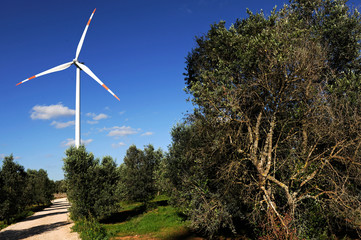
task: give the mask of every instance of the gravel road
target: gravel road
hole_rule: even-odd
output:
[[[52,205],[42,211],[38,212],[31,216],[25,219],[21,222],[11,225],[4,229],[0,231],[0,239],[3,240],[72,240],[81,240],[76,232],[71,232],[71,228],[73,224],[68,216],[68,209],[70,205],[66,198],[62,198],[54,200]]]

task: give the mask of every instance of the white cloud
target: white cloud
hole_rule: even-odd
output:
[[[94,118],[93,116],[93,120],[97,121],[103,119],[107,119],[108,117],[108,115],[102,113],[98,115],[97,114]]]
[[[93,139],[88,139],[86,140],[81,140],[81,144],[88,145],[89,143],[93,142]]]
[[[154,132],[146,132],[141,135],[142,136],[149,136],[154,134]]]
[[[88,120],[87,123],[90,124],[96,124],[100,122],[96,121],[92,121]]]
[[[75,125],[75,121],[61,122],[54,121],[49,125],[55,126],[55,128],[59,129],[68,127],[74,125]]]
[[[119,112],[120,115],[122,115],[126,112],[124,111]]]
[[[75,140],[73,139],[69,138],[65,141],[63,141],[61,145],[64,147],[75,146]],[[85,140],[81,139],[81,144],[86,145],[90,144],[89,143],[93,142],[93,139],[89,139]]]
[[[138,131],[128,126],[124,126],[118,127],[120,126],[115,126],[111,128],[106,128],[103,130],[107,130],[109,131],[108,136],[115,137],[120,137],[130,135],[137,134],[138,132]]]
[[[55,118],[70,116],[75,115],[75,110],[74,110],[62,105],[63,104],[59,103],[55,105],[43,106],[37,105],[32,108],[31,114],[30,118],[34,120],[36,119],[40,119],[47,120]]]
[[[91,118],[95,121],[88,121],[89,124],[94,124],[98,123],[99,120],[105,119],[109,118],[109,116],[103,113],[98,114],[98,115],[94,113],[87,113],[86,116],[91,117],[93,117]]]
[[[114,148],[118,148],[126,145],[125,144],[124,142],[118,142],[120,143],[116,143],[112,144],[113,149]]]

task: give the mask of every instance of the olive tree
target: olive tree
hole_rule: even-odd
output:
[[[156,170],[163,155],[162,150],[155,150],[152,145],[148,145],[144,147],[144,150],[138,149],[135,145],[131,145],[128,149],[124,158],[124,163],[120,167],[120,171],[121,179],[119,187],[119,193],[122,199],[130,201],[141,202],[147,202],[154,197],[157,191],[155,170]]]
[[[26,196],[24,193],[26,182],[26,173],[23,166],[15,162],[13,155],[4,157],[0,173],[0,182],[2,183],[0,187],[0,191],[1,195],[0,200],[0,219],[4,219],[6,224],[9,224],[12,217],[21,212],[25,209],[26,203]]]
[[[173,129],[173,140],[170,150],[169,167],[174,184],[181,193],[181,198],[186,204],[194,226],[212,235],[222,228],[229,228],[235,233],[240,230],[241,222],[251,225],[255,231],[264,231],[260,234],[271,238],[318,237],[325,231],[329,234],[338,226],[359,228],[361,223],[360,213],[360,137],[361,115],[357,112],[360,81],[358,69],[360,42],[360,15],[356,12],[350,13],[345,1],[294,1],[278,11],[274,10],[268,17],[250,12],[248,18],[239,20],[227,30],[223,22],[212,25],[207,34],[197,39],[197,47],[187,56],[186,88],[196,108],[193,114],[189,115],[185,126]],[[331,25],[347,26],[335,40],[332,36],[339,31]],[[340,48],[343,39],[355,40],[344,48]],[[321,221],[314,220],[316,214]],[[351,90],[345,86],[354,86]],[[307,7],[307,11],[299,10]]]
[[[55,184],[48,178],[48,174],[47,173],[44,169],[34,170],[28,169],[26,172],[27,174],[25,192],[26,197],[28,206],[29,205],[36,204],[41,205],[39,204],[45,205],[50,204],[50,203],[53,198],[53,194],[55,191]]]
[[[115,193],[118,180],[118,175],[116,165],[111,157],[104,157],[101,163],[96,159],[92,153],[87,152],[84,146],[80,146],[79,148],[71,147],[66,151],[66,158],[64,158],[64,168],[67,193],[69,200],[72,204],[70,210],[72,218],[77,220],[84,218],[89,219],[94,218],[98,220],[108,216],[112,213],[117,210],[117,199]]]

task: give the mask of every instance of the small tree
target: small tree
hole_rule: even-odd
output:
[[[160,161],[163,155],[161,149],[155,151],[153,146],[151,145],[146,146],[143,151],[139,149],[137,149],[135,145],[129,147],[129,148],[124,159],[124,163],[120,169],[121,179],[120,188],[121,196],[125,199],[131,201],[147,202],[148,201],[155,196],[157,189],[155,185],[155,177],[154,172]]]
[[[97,162],[94,159],[94,154],[86,152],[85,146],[80,146],[79,148],[71,147],[66,150],[66,158],[63,159],[64,163],[65,180],[67,184],[67,195],[69,200],[72,204],[71,209],[70,207],[71,217],[74,219],[86,218],[95,215],[93,205],[94,207],[94,196],[90,193],[93,189],[93,183],[92,178],[93,176],[92,171]]]
[[[94,170],[94,182],[97,186],[92,194],[94,194],[97,196],[94,204],[95,211],[98,218],[102,218],[106,217],[110,215],[117,210],[117,205],[118,199],[116,193],[117,186],[119,181],[119,175],[116,164],[111,156],[107,156],[102,159],[101,164],[96,166]]]
[[[50,204],[50,202],[53,198],[53,193],[55,190],[55,186],[53,182],[49,179],[46,171],[42,169],[38,170],[39,171],[35,170],[28,169],[27,172],[26,186],[25,193],[27,197],[28,205],[35,204],[44,204],[42,205]]]
[[[94,158],[93,154],[87,152],[84,146],[80,146],[79,148],[71,147],[66,151],[66,157],[64,160],[64,164],[65,180],[67,184],[67,194],[72,205],[70,209],[72,218],[77,220],[83,218],[89,219],[94,218],[98,220],[111,214],[116,208],[116,204],[115,191],[118,177],[117,172],[116,165],[111,157],[105,157],[100,165],[99,160]]]
[[[157,192],[157,194],[160,194],[171,195],[170,180],[169,176],[167,172],[167,162],[165,157],[162,157],[158,165],[155,169],[154,171],[155,185]]]
[[[0,213],[0,219],[4,219],[6,224],[10,224],[10,218],[24,210],[26,202],[24,193],[26,182],[26,173],[24,167],[14,162],[13,154],[4,158],[0,174],[0,178],[2,183],[1,192]]]

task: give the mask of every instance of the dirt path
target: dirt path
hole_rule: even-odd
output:
[[[61,198],[53,201],[53,205],[27,218],[21,222],[11,225],[4,229],[0,231],[0,239],[3,240],[61,240],[81,240],[76,232],[71,232],[71,228],[73,224],[68,217],[68,209],[70,205],[66,198]]]

